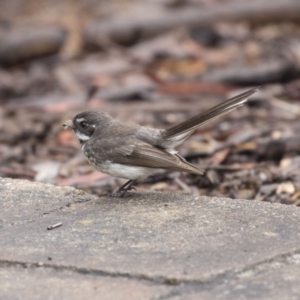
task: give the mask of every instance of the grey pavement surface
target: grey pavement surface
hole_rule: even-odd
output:
[[[123,198],[93,196],[69,187],[64,188],[33,182],[0,178],[0,299],[174,299],[300,299],[300,211],[297,207],[278,204],[221,198],[196,197],[181,194],[143,193],[129,193]],[[62,223],[61,227],[50,230],[46,228],[57,223]]]

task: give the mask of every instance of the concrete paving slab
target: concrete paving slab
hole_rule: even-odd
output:
[[[47,184],[42,184],[38,182],[32,182],[24,180],[14,180],[6,178],[0,178],[0,194],[1,198],[0,205],[0,228],[3,226],[33,220],[37,217],[51,212],[61,210],[59,209],[71,203],[88,201],[93,197],[80,190],[75,189],[71,187],[58,188],[53,191],[53,185]]]
[[[0,244],[0,265],[10,266],[20,265],[24,268],[49,269],[54,272],[74,272],[74,282],[87,279],[76,279],[78,274],[95,278],[102,277],[129,280],[133,283],[150,284],[172,288],[164,295],[165,290],[160,291],[158,299],[189,299],[187,297],[202,297],[198,299],[233,299],[241,289],[236,292],[236,286],[245,286],[241,299],[261,299],[256,295],[271,295],[280,286],[275,283],[280,280],[282,274],[274,269],[266,267],[262,273],[256,273],[256,267],[279,262],[284,258],[291,258],[300,251],[300,234],[299,229],[300,211],[297,207],[253,201],[220,198],[196,197],[180,194],[144,193],[130,193],[123,198],[105,197],[98,198],[70,188],[64,188],[34,183],[17,180],[0,179],[0,218],[2,222]],[[292,280],[286,283],[285,287],[291,297],[295,295],[299,283],[298,276],[291,275]],[[285,263],[282,268],[286,273],[295,274],[294,265]],[[264,271],[269,277],[270,281],[256,281]],[[61,222],[63,226],[49,231],[47,227]],[[152,299],[150,288],[150,294],[140,299]],[[253,274],[245,279],[240,274]],[[250,290],[255,290],[252,298]],[[137,285],[137,289],[144,288]],[[122,292],[122,281],[120,287]]]
[[[214,282],[214,284],[198,286],[196,285],[189,285],[177,291],[177,293],[172,292],[172,296],[167,298],[167,299],[178,300],[213,300],[240,300],[251,299],[272,300],[276,299],[285,300],[300,300],[300,286],[299,282],[300,274],[300,253],[294,253],[296,254],[279,257],[270,261],[256,265],[235,274],[231,277],[229,273],[227,278],[221,282]],[[166,298],[162,295],[162,299],[166,299]]]
[[[80,300],[84,299],[91,300],[95,299],[108,300],[123,300],[128,299],[132,300],[149,299],[158,299],[169,293],[173,287],[151,283],[144,281],[131,280],[126,278],[120,278],[100,276],[96,276],[89,274],[81,274],[75,273],[70,270],[59,270],[38,267],[26,268],[22,266],[15,266],[3,265],[0,269],[0,276],[1,280],[0,289],[0,298],[4,300],[22,300],[27,299],[34,300],[57,299],[61,300],[65,299]]]

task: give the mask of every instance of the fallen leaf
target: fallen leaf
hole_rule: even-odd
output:
[[[289,194],[293,194],[295,191],[295,187],[292,182],[284,182],[280,184],[279,185],[276,190],[276,194],[278,195],[279,194],[285,193]]]
[[[217,165],[221,164],[226,158],[230,152],[230,149],[229,148],[225,148],[225,149],[219,151],[214,154],[211,158],[211,160],[212,164]]]
[[[57,141],[60,145],[67,146],[72,146],[77,147],[78,145],[78,141],[77,139],[70,130],[64,130],[59,133],[57,137]]]
[[[109,175],[101,173],[97,171],[95,171],[88,174],[81,175],[77,175],[67,178],[58,178],[56,182],[57,185],[64,186],[74,186],[85,183],[92,183],[101,179],[108,177]]]

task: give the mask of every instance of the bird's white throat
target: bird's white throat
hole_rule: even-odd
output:
[[[88,136],[78,131],[76,131],[74,132],[77,137],[80,141],[86,141],[90,139],[90,136]]]

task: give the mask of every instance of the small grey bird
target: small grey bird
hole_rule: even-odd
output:
[[[174,148],[183,142],[187,137],[191,135],[196,128],[243,105],[251,95],[257,91],[257,87],[248,91],[238,95],[212,108],[168,129],[159,129],[149,128],[135,124],[120,122],[114,120],[105,112],[88,111],[80,113],[71,120],[66,121],[63,125],[65,129],[71,128],[79,140],[83,151],[89,162],[94,167],[101,172],[120,178],[129,179],[125,184],[118,189],[117,193],[122,195],[127,191],[131,189],[133,184],[137,181],[149,177],[156,169],[164,169],[174,171],[181,171],[195,174],[202,175],[205,171],[187,162],[183,157],[181,157]]]

